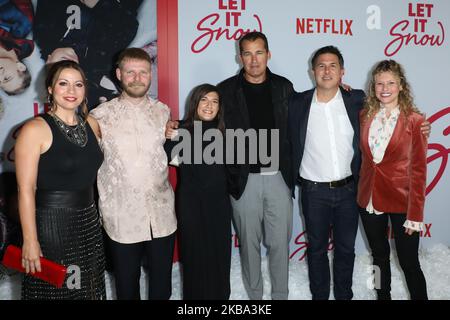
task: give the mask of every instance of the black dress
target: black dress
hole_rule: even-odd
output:
[[[43,281],[28,275],[24,275],[22,290],[22,299],[87,299],[96,300],[105,298],[104,253],[100,223],[93,195],[93,186],[99,168],[103,160],[103,154],[99,147],[95,135],[86,121],[86,127],[88,139],[86,145],[82,147],[70,142],[57,126],[54,119],[48,113],[41,116],[51,128],[52,136],[52,144],[48,150],[39,157],[36,197],[36,222],[38,239],[44,257],[68,267],[68,273],[62,288],[57,288]]]
[[[221,164],[191,164],[181,163],[178,168],[178,179],[176,193],[176,200],[178,219],[180,258],[182,264],[183,292],[183,299],[189,300],[216,299],[225,300],[229,298],[230,292],[231,237],[231,206],[227,188],[225,165]],[[203,131],[217,126],[217,122],[203,122]],[[170,156],[171,151],[178,142],[168,141],[166,145],[166,150]],[[211,142],[203,142],[202,151]],[[193,145],[191,151],[193,163]],[[190,141],[194,141],[192,133]],[[182,121],[179,127],[183,127]]]

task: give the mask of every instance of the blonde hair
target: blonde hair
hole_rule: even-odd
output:
[[[375,77],[381,73],[386,72],[390,72],[398,79],[399,85],[403,88],[399,92],[398,100],[399,104],[399,109],[407,116],[413,112],[420,113],[419,109],[414,104],[410,86],[406,78],[404,70],[402,66],[394,60],[383,60],[376,65],[372,72],[369,86],[368,95],[366,99],[364,107],[367,114],[367,118],[369,118],[377,113],[381,109],[380,103],[375,94],[375,84],[376,82]]]

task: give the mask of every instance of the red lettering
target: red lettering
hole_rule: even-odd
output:
[[[303,17],[302,19],[297,18],[296,21],[297,21],[296,26],[296,32],[297,34],[302,33],[303,35],[305,28],[304,30],[305,23],[304,25],[304,21]]]
[[[434,177],[429,184],[426,189],[427,196],[436,186],[442,177],[444,173],[447,166],[448,158],[450,152],[450,148],[446,148],[446,147],[440,144],[436,143],[428,143],[428,151],[433,150],[437,152],[427,157],[427,164],[428,164],[439,159],[441,160],[439,167]],[[431,124],[449,114],[450,114],[450,106],[437,112],[427,119]],[[446,126],[442,133],[444,137],[450,135],[450,126]]]
[[[336,30],[335,25],[335,20],[332,20],[332,33],[334,34],[338,34],[343,32],[339,32],[339,30]],[[340,21],[340,28],[342,31],[342,21]]]
[[[246,2],[245,0],[241,0],[240,3],[240,7],[239,9],[238,0],[229,0],[225,1],[228,3],[224,3],[224,0],[219,0],[219,10],[240,10],[238,9],[245,10],[246,8]]]
[[[306,231],[305,231],[301,233],[296,237],[295,242],[296,245],[299,245],[299,248],[298,248],[291,254],[289,258],[292,259],[296,254],[300,252],[301,254],[299,259],[298,260],[298,261],[302,261],[305,257],[306,255],[306,251],[308,244],[306,241],[306,240],[301,239],[306,235]]]
[[[425,4],[425,6],[427,9],[427,15],[425,16],[430,17],[431,17],[431,11],[434,6],[433,4]]]
[[[413,10],[413,5],[414,4],[410,3],[408,5],[408,15],[411,17],[431,17],[431,11],[434,6],[433,4],[417,3],[416,6],[416,11]],[[425,11],[426,9],[426,13],[425,15]]]
[[[327,33],[345,35],[353,35],[351,29],[353,20],[337,20],[333,19],[311,18],[303,18],[301,19],[297,18],[296,21],[296,34]]]
[[[241,15],[241,13],[239,12],[226,12],[226,26],[231,26],[231,17],[233,17],[233,26],[238,26],[239,24],[239,18]]]
[[[36,102],[33,103],[34,116],[37,116],[39,113],[39,104]]]
[[[330,26],[330,24],[331,20],[329,19],[324,19],[324,23],[323,32],[326,33],[327,33]]]
[[[425,26],[427,22],[427,20],[425,19],[415,19],[414,22],[414,32],[425,32]]]
[[[228,1],[229,5],[228,8],[231,10],[237,10],[238,8],[237,4],[237,0],[230,0]]]
[[[322,19],[315,19],[315,21],[317,25],[317,32],[320,33],[321,27],[321,25]]]
[[[306,231],[303,231],[296,237],[294,243],[299,246],[289,257],[291,260],[294,256],[299,255],[298,261],[302,261],[306,256],[307,253],[308,243],[305,238],[306,236]],[[332,229],[330,229],[329,241],[327,249],[330,251],[334,249],[334,243],[332,239]]]
[[[413,4],[411,3],[409,3],[408,6],[408,16],[413,17],[415,16],[415,14],[412,9],[413,8]]]
[[[252,31],[263,31],[262,23],[258,15],[254,14],[253,16],[257,23],[257,28],[251,29],[240,29],[242,28],[237,29],[233,32],[227,28],[218,27],[217,29],[211,28],[215,26],[219,19],[219,14],[215,13],[216,14],[211,14],[200,20],[197,26],[197,30],[204,32],[198,37],[194,40],[191,46],[191,51],[195,53],[199,53],[203,51],[210,45],[213,40],[218,41],[223,36],[228,40],[237,40],[245,34]]]
[[[207,27],[203,27],[203,24],[209,20],[212,20],[209,25],[212,26],[219,20],[219,14],[211,14],[200,20],[200,21],[197,25],[197,30],[202,31],[206,31],[194,41],[191,46],[191,50],[195,53],[201,52],[202,51],[208,47],[213,39],[214,31],[213,29]],[[205,44],[199,48],[197,48],[199,43],[205,39],[206,40]]]
[[[397,26],[398,27],[403,25],[400,30],[403,31],[408,27],[409,23],[407,20],[402,20],[404,21],[401,21],[396,24],[391,28],[390,35],[396,37],[396,38],[389,43],[385,49],[385,55],[388,56],[392,56],[396,54],[401,48],[403,45],[404,38],[402,34],[400,33],[396,33]],[[389,49],[394,46],[394,50],[391,52],[389,52]]]
[[[239,12],[232,12],[232,15],[234,19],[234,26],[238,26],[239,24],[239,18],[241,15],[241,13]]]
[[[430,231],[432,224],[424,224],[425,228],[425,232],[422,231],[420,236],[423,237],[427,237],[431,238],[431,231]]]
[[[313,30],[313,20],[309,18],[307,20],[307,33],[311,33],[315,32]]]
[[[390,33],[391,36],[395,37],[386,47],[384,52],[386,56],[393,56],[402,48],[404,44],[409,46],[410,42],[416,45],[427,46],[425,45],[434,46],[440,46],[444,43],[445,37],[445,31],[443,25],[439,20],[438,24],[441,31],[441,35],[430,35],[426,34],[418,38],[416,34],[409,33],[405,34],[401,33],[407,29],[409,25],[409,20],[404,20],[397,23],[391,28]]]
[[[417,9],[417,16],[419,17],[423,17],[424,15],[424,5],[423,3],[419,3],[416,5]]]
[[[234,234],[232,238],[234,239],[234,247],[237,248],[239,247],[239,240],[237,234]]]
[[[219,10],[226,10],[227,8],[227,6],[223,4],[223,0],[219,0]]]
[[[345,35],[349,35],[353,36],[351,29],[351,28],[353,21],[354,20],[345,20],[346,26],[346,30]]]

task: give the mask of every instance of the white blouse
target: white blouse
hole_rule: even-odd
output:
[[[377,164],[382,161],[387,147],[388,146],[393,133],[395,129],[400,112],[398,106],[392,110],[389,117],[387,115],[386,109],[382,106],[378,113],[375,115],[373,120],[369,129],[368,143],[373,157],[373,162]],[[423,231],[423,223],[414,221],[406,220],[403,226],[416,231]],[[379,215],[385,213],[374,209],[372,201],[372,194],[366,208],[367,212]]]

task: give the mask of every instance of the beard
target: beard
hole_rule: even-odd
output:
[[[147,93],[149,89],[150,85],[150,83],[147,85],[141,82],[131,82],[126,84],[122,82],[122,87],[124,92],[129,96],[133,98],[140,98],[144,97]]]

